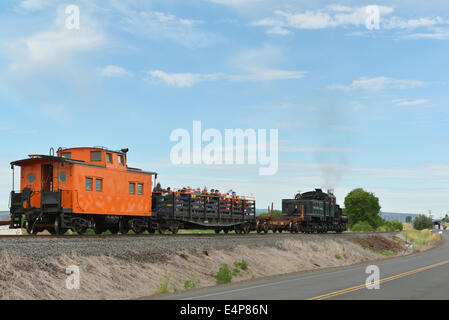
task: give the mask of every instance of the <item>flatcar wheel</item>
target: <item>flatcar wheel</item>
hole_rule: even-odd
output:
[[[166,228],[162,226],[159,226],[158,229],[159,234],[165,234],[166,230]]]
[[[226,228],[223,230],[225,234],[228,234],[229,233],[229,229],[227,228]]]
[[[32,223],[30,221],[26,220],[24,224],[25,226],[25,228],[28,234],[31,234],[29,235],[33,234]]]
[[[221,232],[221,229],[217,229],[219,228],[215,229],[215,233],[218,234]]]
[[[177,226],[170,228],[170,230],[172,233],[173,234],[177,234],[179,230],[178,226]]]
[[[112,234],[117,234],[119,230],[118,226],[114,226],[114,227],[109,228],[109,230],[111,233]]]
[[[281,233],[282,233],[283,229],[278,229],[278,232]]]
[[[236,228],[235,231],[236,234],[241,234],[242,230],[240,228]]]
[[[150,234],[154,234],[156,230],[152,228],[148,228],[147,230],[149,233]]]

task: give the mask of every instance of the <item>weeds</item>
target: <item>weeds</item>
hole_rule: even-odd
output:
[[[440,234],[436,233],[433,233],[426,229],[420,231],[418,230],[406,230],[402,232],[402,235],[408,240],[409,240],[414,243],[420,245],[427,245],[432,242],[437,241],[439,241],[441,238]]]
[[[231,271],[227,265],[228,264],[224,264],[219,270],[216,276],[216,281],[217,285],[219,285],[229,283],[232,281],[232,275]]]
[[[192,275],[192,279],[189,279],[184,282],[184,289],[189,290],[187,289],[192,289],[196,288],[200,284],[200,280],[193,276],[193,273]]]
[[[170,292],[169,291],[169,285],[170,275],[168,271],[166,271],[166,272],[163,278],[162,278],[158,288],[156,292],[156,293],[161,294]]]
[[[338,254],[335,254],[335,258],[337,259],[341,259],[341,258],[340,254],[336,253]]]
[[[241,267],[240,268],[245,271],[248,270],[248,264],[245,260],[241,259],[243,260],[240,262],[236,261],[235,263],[234,261],[234,265],[237,267]]]

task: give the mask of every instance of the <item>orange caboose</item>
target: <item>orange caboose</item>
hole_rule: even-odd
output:
[[[61,234],[70,229],[81,234],[85,232],[87,228],[92,228],[99,234],[109,229],[113,233],[121,232],[125,233],[131,228],[138,233],[143,232],[151,214],[152,202],[152,189],[153,177],[158,175],[154,172],[148,172],[127,166],[127,149],[114,151],[98,147],[92,148],[79,148],[59,149],[56,155],[30,155],[28,159],[16,161],[11,163],[13,171],[15,166],[21,166],[20,185],[20,192],[11,191],[11,228],[21,227],[21,219],[25,214],[25,226],[30,234],[46,230],[53,234]]]

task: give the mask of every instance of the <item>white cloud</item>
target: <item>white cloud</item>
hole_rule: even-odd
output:
[[[363,77],[357,80],[353,80],[350,85],[344,85],[336,84],[328,86],[329,90],[330,89],[353,90],[360,89],[371,91],[382,91],[388,89],[408,89],[420,87],[427,85],[427,83],[422,81],[414,80],[402,80],[394,79],[387,77],[379,77],[369,78]]]
[[[278,69],[258,68],[247,68],[248,73],[244,74],[237,74],[229,76],[230,81],[243,82],[268,81],[282,80],[301,79],[305,77],[306,73],[305,71],[294,71]]]
[[[205,74],[195,73],[169,73],[159,70],[148,71],[147,73],[151,78],[146,80],[156,79],[157,80],[162,80],[165,84],[169,86],[182,88],[183,87],[191,87],[200,82],[209,81],[224,80],[234,82],[246,82],[269,81],[283,80],[300,79],[305,76],[305,72],[301,71],[292,71],[277,69],[252,69],[247,73],[226,75],[222,73]]]
[[[49,5],[52,1],[50,0],[25,0],[20,3],[20,8],[30,11],[35,11],[40,10],[44,8]]]
[[[275,67],[278,62],[283,60],[284,55],[280,48],[266,45],[262,48],[258,49],[245,50],[237,54],[231,59],[230,64],[236,71],[228,74],[220,73],[170,73],[160,70],[152,70],[147,73],[151,79],[162,80],[166,85],[177,87],[190,87],[200,82],[221,80],[235,82],[249,82],[268,81],[291,80],[304,78],[307,71],[295,70],[287,70]]]
[[[208,0],[211,2],[223,5],[232,6],[245,6],[255,4],[262,2],[262,0]]]
[[[344,147],[327,146],[323,147],[314,147],[294,146],[285,146],[279,148],[279,151],[284,152],[300,152],[321,153],[340,153],[357,152],[358,150],[359,149]]]
[[[393,17],[384,21],[382,27],[386,29],[397,29],[395,28],[404,29],[412,29],[422,27],[429,27],[448,23],[448,20],[445,20],[438,16],[434,18],[405,19],[398,17]]]
[[[170,86],[183,88],[181,87],[190,87],[202,81],[211,81],[220,78],[220,74],[206,74],[184,73],[169,73],[159,70],[156,70],[146,73],[154,79],[162,80],[166,85]]]
[[[359,7],[353,7],[338,5],[330,5],[320,9],[297,12],[282,10],[275,10],[273,16],[253,21],[250,25],[258,27],[268,27],[266,34],[286,35],[291,33],[291,29],[308,30],[315,30],[328,28],[345,27],[365,27],[368,15],[367,6]],[[389,6],[376,6],[379,8],[380,20],[380,29],[393,30],[411,30],[419,28],[430,28],[439,26],[449,24],[449,20],[444,19],[439,16],[435,17],[422,17],[410,19],[395,16],[389,17],[394,11],[394,8]],[[449,37],[446,33],[436,32],[434,33],[418,33],[411,36],[405,36],[408,38],[429,38],[440,39]],[[353,33],[350,35],[362,35],[365,33]]]
[[[80,61],[74,57],[81,53],[88,52],[100,48],[106,41],[104,35],[98,29],[95,22],[89,18],[87,14],[84,14],[80,30],[70,30],[65,27],[65,16],[64,8],[60,6],[58,15],[52,26],[45,31],[40,31],[28,36],[25,36],[6,43],[7,51],[5,56],[9,61],[9,70],[19,76],[32,74],[38,72],[64,72],[64,67],[70,68],[75,61]]]
[[[278,34],[283,35],[288,34],[288,28],[297,29],[313,30],[329,28],[352,26],[364,26],[367,18],[367,7],[363,7],[353,8],[345,6],[336,5],[332,5],[316,11],[309,10],[302,12],[293,12],[281,10],[274,11],[274,16],[254,21],[250,24],[253,26],[263,26],[270,27],[266,33]],[[381,16],[391,14],[394,10],[392,7],[378,6]]]
[[[284,28],[280,26],[275,26],[272,28],[267,30],[266,33],[269,34],[284,35],[288,35],[293,33],[287,29]]]
[[[170,39],[186,47],[201,46],[205,46],[212,42],[216,41],[215,37],[205,31],[199,29],[197,26],[203,24],[203,21],[183,18],[180,18],[172,14],[156,11],[147,11],[139,9],[129,9],[124,3],[123,6],[116,7],[119,11],[122,17],[122,25],[125,30],[133,34],[141,34],[156,39]]]
[[[100,75],[104,76],[105,77],[119,77],[128,76],[132,74],[132,73],[121,67],[113,65],[108,65],[110,66],[105,66],[107,67],[97,69]]]
[[[426,103],[429,101],[426,99],[410,100],[404,98],[400,99],[396,99],[391,101],[399,106],[410,106],[422,104]]]
[[[449,29],[435,28],[433,30],[429,32],[413,33],[407,36],[407,38],[412,39],[429,39],[444,40],[449,39]]]

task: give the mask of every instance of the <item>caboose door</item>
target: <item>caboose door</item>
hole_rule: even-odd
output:
[[[45,192],[53,192],[53,166],[49,164],[43,164],[42,167],[42,176],[41,174],[42,180],[42,191]]]

